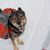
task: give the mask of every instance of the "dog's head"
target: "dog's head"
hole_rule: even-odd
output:
[[[12,28],[13,31],[17,33],[17,32],[21,33],[20,32],[22,33],[24,31],[27,19],[26,18],[25,13],[21,8],[17,8],[19,9],[14,13],[13,12],[10,16],[8,25]]]
[[[18,22],[17,23],[20,31],[23,31],[25,27],[26,23],[26,19],[25,12],[20,8],[19,7],[17,13],[16,11]]]

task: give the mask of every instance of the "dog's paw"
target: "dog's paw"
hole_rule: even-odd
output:
[[[20,44],[18,45],[24,45],[24,42],[22,41],[17,42]]]
[[[20,40],[17,40],[19,46],[20,45],[24,45],[24,41]]]

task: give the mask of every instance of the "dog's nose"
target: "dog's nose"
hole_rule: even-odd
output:
[[[19,25],[22,23],[20,22],[16,23]]]
[[[21,27],[23,26],[23,23],[21,22],[16,23]]]

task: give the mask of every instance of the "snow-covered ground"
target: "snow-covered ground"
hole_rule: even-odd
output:
[[[27,23],[26,28],[24,33],[21,37],[23,38],[25,44],[22,46],[23,45],[17,47],[19,47],[19,50],[41,50],[43,48],[47,48],[45,49],[50,50],[50,45],[47,44],[50,44],[50,38],[48,38],[50,36],[49,32],[50,34],[50,0],[0,0],[0,8],[3,9],[9,7],[17,9],[19,7],[20,7],[25,11],[27,18]],[[6,40],[0,39],[0,50],[13,50],[13,47],[10,39]],[[48,35],[49,33],[49,36]],[[49,40],[46,40],[47,39]]]

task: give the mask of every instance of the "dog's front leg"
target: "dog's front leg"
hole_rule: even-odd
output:
[[[19,45],[24,45],[24,44],[23,40],[19,37],[17,37],[16,40]]]
[[[16,40],[15,39],[11,39],[12,41],[14,50],[19,50],[16,46]]]

